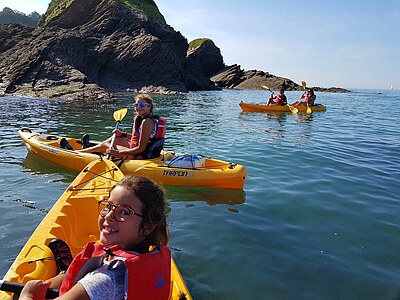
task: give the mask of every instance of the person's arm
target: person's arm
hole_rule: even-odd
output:
[[[150,137],[155,125],[153,120],[151,118],[147,118],[142,122],[141,127],[139,140],[137,146],[131,149],[128,149],[119,151],[119,155],[137,155],[144,152],[147,146],[150,139]]]
[[[35,280],[31,280],[26,283],[20,295],[19,300],[45,300],[45,295],[47,290],[50,286],[50,281]],[[63,300],[73,299],[74,300],[91,300],[81,283],[77,283],[68,292],[63,295],[56,298],[56,299]]]
[[[122,131],[118,129],[114,129],[112,133],[114,134],[115,132],[117,138],[118,137],[122,137],[130,140],[132,138],[132,134],[131,134],[127,132]],[[132,128],[132,132],[134,132],[135,128],[134,128],[136,120],[136,118],[134,118],[133,121]]]
[[[64,273],[60,273],[54,277],[45,281],[39,280],[31,280],[26,284],[21,292],[19,299],[21,300],[40,299],[45,299],[44,296],[45,295],[48,288],[59,289],[61,286],[61,284],[65,275]]]
[[[50,285],[50,281],[35,280],[31,280],[27,282],[22,290],[20,295],[19,300],[26,300],[41,299],[39,300],[45,299],[45,296],[46,292]]]
[[[129,132],[124,132],[123,134],[123,138],[124,137],[128,139],[131,140],[132,134],[128,133]]]
[[[76,300],[90,300],[90,298],[88,294],[82,284],[78,282],[67,292],[61,296],[55,299],[63,300],[67,300],[71,299]]]
[[[132,135],[126,132],[124,132],[118,129],[114,129],[112,133],[116,135],[116,137],[121,137],[129,139],[131,139],[131,137]]]

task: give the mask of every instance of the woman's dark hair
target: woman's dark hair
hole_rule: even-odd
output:
[[[143,205],[143,209],[142,214],[144,217],[141,223],[140,228],[141,231],[145,231],[154,228],[146,237],[140,248],[147,249],[151,246],[159,247],[167,244],[169,239],[169,234],[167,224],[167,204],[165,191],[159,186],[151,180],[143,176],[127,175],[112,188],[119,186],[124,188],[131,192],[139,198]]]

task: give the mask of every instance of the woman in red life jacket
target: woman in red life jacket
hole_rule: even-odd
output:
[[[76,256],[71,263],[67,261],[60,265],[69,265],[65,274],[60,274],[48,281],[32,280],[26,284],[20,296],[20,300],[44,299],[45,293],[48,287],[57,288],[61,286],[59,299],[99,300],[110,299],[128,299],[168,299],[170,287],[171,254],[167,246],[169,236],[166,219],[167,207],[164,191],[152,181],[145,177],[128,175],[111,189],[109,199],[100,201],[98,223],[100,234],[100,242],[91,242],[87,244],[83,251]],[[60,268],[59,256],[55,255],[56,261]],[[64,242],[64,246],[69,250]]]
[[[159,156],[163,146],[165,134],[165,127],[166,123],[164,119],[152,114],[154,109],[153,100],[148,94],[141,94],[135,97],[135,104],[134,104],[137,115],[134,120],[131,134],[116,129],[112,132],[115,136],[114,144],[110,150],[112,139],[111,137],[95,146],[79,150],[79,152],[96,152],[107,153],[115,157],[123,157],[127,156],[136,159],[147,159]]]
[[[284,89],[280,89],[280,93],[276,96],[272,93],[267,105],[274,106],[283,106],[287,105],[287,99],[285,94],[284,93]]]
[[[316,96],[314,93],[313,89],[309,89],[308,91],[303,93],[300,97],[304,100],[302,101],[297,101],[291,104],[291,105],[296,106],[314,106],[316,98]]]

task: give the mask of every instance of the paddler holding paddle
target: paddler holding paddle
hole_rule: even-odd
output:
[[[285,94],[284,93],[284,89],[281,88],[279,94],[276,96],[275,97],[273,91],[271,95],[271,96],[268,101],[268,105],[273,106],[283,106],[287,105],[287,98]]]

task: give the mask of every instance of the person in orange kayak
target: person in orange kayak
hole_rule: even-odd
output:
[[[107,153],[114,157],[123,157],[127,156],[136,159],[148,159],[158,157],[163,147],[165,135],[166,125],[165,119],[153,114],[154,107],[152,98],[146,94],[141,94],[135,97],[135,103],[134,105],[137,115],[134,120],[131,134],[122,131],[117,129],[114,130],[115,138],[114,143],[111,148],[112,137],[94,146],[78,150],[78,152],[94,152]]]
[[[287,105],[287,99],[285,94],[284,93],[284,89],[280,89],[280,91],[278,95],[276,96],[274,96],[274,93],[272,93],[267,105],[274,106],[283,106]]]
[[[291,104],[291,105],[296,106],[314,106],[316,98],[316,96],[313,89],[309,89],[308,91],[303,93],[300,97],[304,100],[302,101],[297,101]]]
[[[167,222],[167,207],[165,191],[147,177],[128,175],[111,189],[109,198],[98,202],[98,226],[100,233],[100,242],[89,242],[84,248],[72,261],[69,247],[61,240],[54,240],[50,242],[49,246],[53,252],[60,274],[46,281],[32,280],[27,283],[21,293],[19,300],[45,299],[44,295],[49,287],[54,288],[60,288],[60,298],[65,299],[89,299],[93,300],[114,299],[167,299],[170,291],[171,273],[171,254],[167,245],[169,238]]]

